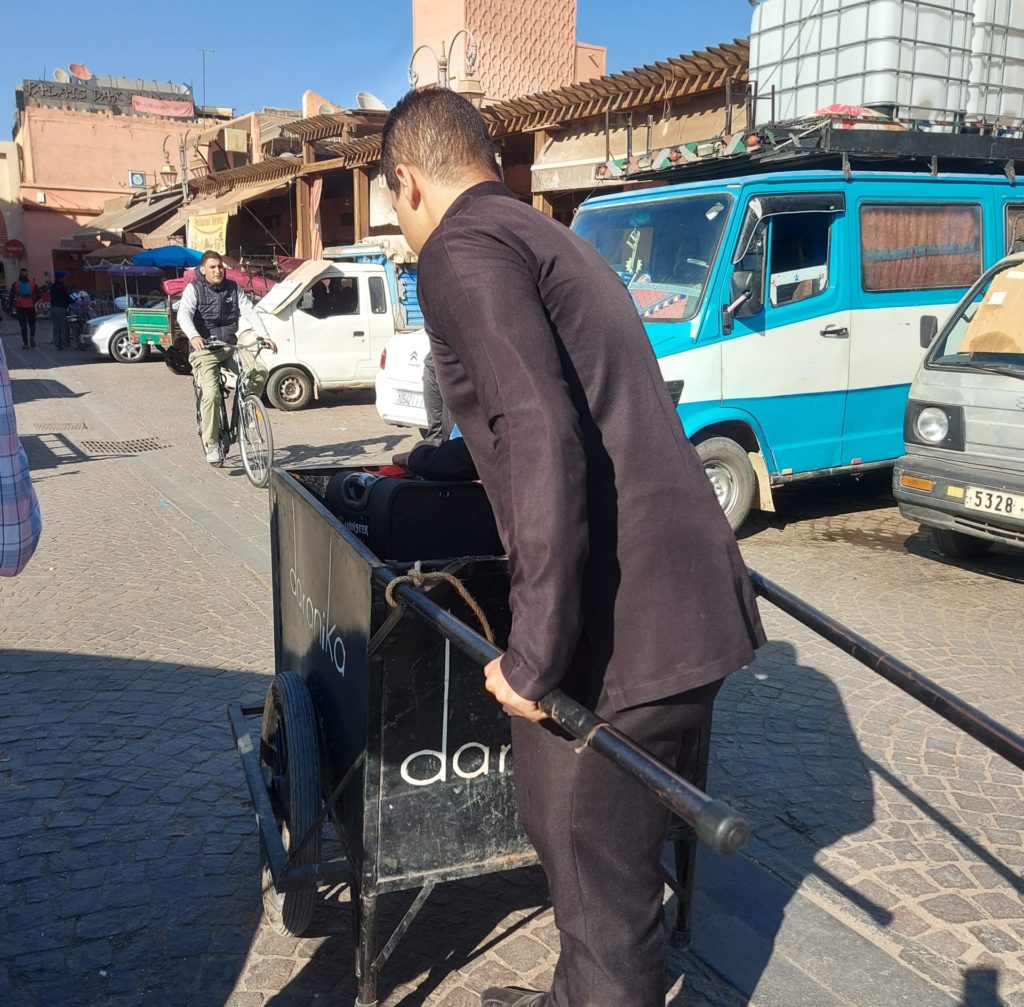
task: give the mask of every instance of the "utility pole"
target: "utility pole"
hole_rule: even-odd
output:
[[[208,53],[212,54],[216,51],[211,48],[198,48],[202,55],[202,104],[205,109],[207,103],[206,88],[206,57]]]

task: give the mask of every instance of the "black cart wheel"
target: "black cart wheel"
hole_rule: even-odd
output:
[[[321,798],[317,730],[311,694],[305,681],[295,673],[287,672],[273,677],[266,699],[261,726],[260,762],[286,853],[291,855],[314,825],[320,809]],[[264,852],[261,848],[261,865],[264,913],[271,926],[282,935],[300,937],[309,925],[317,895],[315,885],[283,893],[276,892]],[[305,844],[294,863],[295,867],[313,865],[320,860],[321,838],[318,830]]]
[[[992,541],[969,535],[956,530],[933,527],[932,532],[933,539],[939,551],[944,555],[952,558],[965,559],[977,558],[987,553],[993,545]]]
[[[746,519],[753,504],[756,488],[756,476],[746,451],[743,447],[727,437],[713,437],[695,446],[720,504],[733,530],[737,530]]]

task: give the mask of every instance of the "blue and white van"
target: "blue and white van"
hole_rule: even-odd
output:
[[[903,418],[908,390],[934,329],[934,316],[945,316],[980,273],[1006,253],[1017,218],[1024,220],[1024,189],[1000,174],[931,175],[917,172],[820,170],[776,171],[598,196],[581,205],[572,228],[600,251],[633,294],[686,432],[696,446],[733,528],[740,527],[751,506],[774,511],[772,490],[789,482],[891,465],[903,453]]]

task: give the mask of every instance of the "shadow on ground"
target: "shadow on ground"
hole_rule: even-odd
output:
[[[2,1001],[9,1007],[22,1004],[103,1005],[111,1007],[145,1004],[223,1004],[235,984],[259,920],[258,877],[252,816],[223,711],[230,700],[261,697],[267,678],[209,666],[159,663],[61,652],[6,649],[0,656],[0,703],[6,712],[0,727],[0,858],[4,883],[0,895],[5,924],[0,936],[0,958],[9,973]]]
[[[309,936],[299,941],[274,934],[261,920],[258,834],[225,713],[230,701],[261,702],[270,677],[210,666],[128,660],[111,656],[8,649],[0,657],[0,704],[6,712],[0,727],[0,909],[5,923],[0,935],[0,998],[5,1006],[118,1007],[179,1004],[191,1007],[222,1007],[244,976],[273,993],[271,1004],[309,1004],[315,995],[343,1004],[355,1000],[354,945],[348,908],[335,898],[319,902]],[[383,973],[382,988],[390,991],[428,973],[401,1002],[408,1007],[424,1003],[447,973],[486,954],[488,937],[509,916],[500,936],[516,931],[546,904],[543,874],[534,869],[447,884],[436,891]],[[386,938],[406,910],[412,895],[401,893],[381,898],[381,934]]]
[[[861,476],[793,483],[773,490],[776,512],[753,511],[737,535],[741,540],[768,529],[783,529],[791,525],[846,514],[889,509],[896,506],[891,490],[891,468],[865,471]]]

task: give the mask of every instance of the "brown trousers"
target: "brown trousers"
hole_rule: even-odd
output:
[[[663,908],[664,884],[658,869],[670,814],[646,789],[591,748],[576,754],[578,743],[547,722],[536,724],[514,717],[512,729],[518,814],[547,874],[561,945],[551,996],[551,1007],[665,1007]],[[594,710],[671,767],[683,765],[709,716],[721,682],[714,682],[680,695],[620,712],[611,709],[603,693],[597,700]]]

